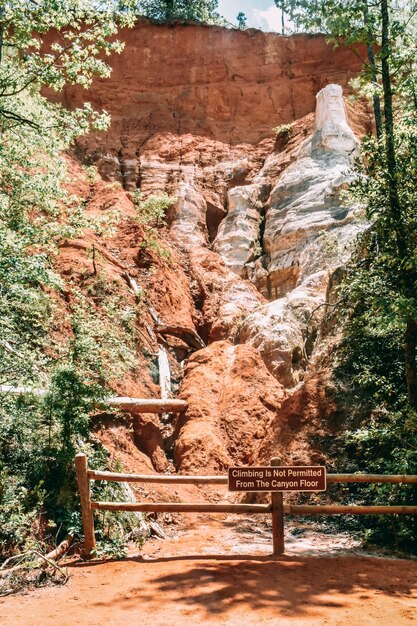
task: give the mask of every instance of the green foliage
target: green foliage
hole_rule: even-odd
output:
[[[39,2],[9,0],[0,6],[0,293],[0,383],[9,385],[35,383],[41,386],[47,382],[51,358],[46,357],[47,335],[53,321],[54,301],[51,294],[60,290],[62,282],[52,268],[61,239],[76,237],[87,223],[80,199],[68,195],[63,186],[66,170],[62,152],[68,148],[74,137],[87,132],[91,124],[101,129],[108,119],[94,112],[88,103],[83,109],[70,112],[55,104],[50,103],[40,95],[40,88],[46,86],[59,90],[68,82],[89,85],[94,74],[107,75],[108,68],[98,55],[120,50],[122,45],[116,41],[109,42],[108,37],[116,33],[117,23],[129,24],[132,16],[126,11],[122,11],[112,2],[104,3],[100,12],[94,3],[86,0],[43,0]],[[47,51],[42,48],[39,36],[55,28],[65,28],[60,44]]]
[[[277,0],[276,5],[284,10],[298,26],[310,32],[324,32],[336,46],[342,41],[352,47],[365,43],[368,57],[356,86],[362,95],[372,97],[376,124],[376,138],[370,137],[363,141],[361,156],[356,163],[354,180],[348,191],[349,201],[364,208],[369,227],[360,237],[345,279],[338,294],[343,310],[343,337],[337,353],[338,366],[335,372],[339,398],[347,416],[343,434],[333,443],[333,457],[338,469],[376,473],[417,473],[417,453],[415,443],[417,431],[417,219],[415,209],[417,202],[417,98],[416,37],[417,19],[414,7],[402,2],[335,1],[313,2],[309,0]],[[357,526],[366,528],[369,539],[412,551],[416,549],[413,531],[416,519],[401,516],[398,520],[377,517],[357,520]],[[351,491],[352,495],[370,503],[417,503],[416,486],[389,486],[377,484]]]
[[[21,484],[16,476],[8,475],[4,470],[0,478],[1,501],[0,514],[0,560],[3,560],[10,556],[10,547],[13,546],[16,550],[26,550],[33,546],[38,546],[43,541],[36,533],[36,524],[41,508],[41,502],[38,500],[38,510],[33,507],[33,498],[29,508],[26,503],[30,497],[27,489]]]
[[[148,533],[147,527],[144,515],[140,513],[132,513],[119,511],[115,512],[101,511],[96,516],[96,535],[97,547],[95,553],[99,557],[105,555],[121,558],[127,555],[127,540],[133,541],[137,547],[141,547]],[[95,481],[92,485],[92,498],[103,501],[126,501],[130,495],[120,483],[116,483],[101,481]],[[112,471],[123,472],[123,466],[116,461]]]
[[[165,21],[176,19],[181,19],[210,24],[223,24],[224,20],[216,11],[218,4],[218,0],[139,0],[138,5],[139,12],[146,17],[158,20]]]
[[[386,404],[383,408],[380,402],[374,400],[373,407],[369,408],[369,396],[366,392],[362,406],[355,400],[354,410],[344,432],[332,439],[329,448],[336,471],[387,474],[417,474],[417,451],[415,445],[417,434],[417,417],[414,412],[403,408],[397,409]],[[417,548],[415,538],[415,516],[358,516],[338,520],[343,527],[362,532],[365,539],[368,543],[381,545],[417,554]],[[348,504],[389,505],[406,505],[417,506],[417,488],[413,485],[369,484],[371,485],[349,485],[349,489],[339,489],[335,495]],[[344,385],[353,381],[349,377],[347,363],[343,364],[337,374],[345,378],[339,381],[339,400],[350,403],[350,395],[345,395]],[[377,383],[377,377],[371,369],[371,375],[375,382],[379,400],[384,392]],[[355,357],[360,359],[365,350],[350,352],[350,364]],[[382,379],[383,387],[388,377],[385,370]],[[356,389],[356,396],[360,394],[359,384]],[[344,408],[349,411],[350,404]]]
[[[159,195],[151,195],[146,198],[141,192],[137,192],[134,197],[134,201],[136,210],[136,216],[135,221],[146,229],[141,247],[145,249],[151,249],[161,258],[169,258],[170,252],[160,244],[157,234],[156,228],[166,226],[166,214],[169,208],[177,202],[177,198],[169,195],[165,192]]]
[[[387,10],[390,26],[388,45],[382,45],[383,21],[382,3],[369,0],[275,0],[276,6],[289,16],[291,26],[289,32],[293,29],[311,33],[323,33],[329,42],[336,46],[343,45],[351,47],[363,61],[361,73],[354,82],[361,94],[373,101],[378,136],[382,136],[381,101],[384,90],[382,84],[382,68],[383,60],[389,58],[389,63],[395,74],[395,80],[391,81],[391,90],[394,95],[404,96],[404,106],[409,106],[410,101],[409,97],[412,92],[415,108],[417,89],[416,58],[417,54],[417,16],[413,5],[402,0],[384,0]],[[364,58],[364,45],[367,52],[367,59]]]
[[[154,225],[158,227],[166,225],[166,213],[169,208],[176,203],[177,198],[164,193],[157,195],[151,195],[146,198],[141,192],[137,192],[134,197],[134,201],[137,212],[136,221],[142,225]]]
[[[358,164],[359,175],[352,187],[353,201],[362,198],[372,225],[358,240],[355,253],[338,295],[342,299],[344,320],[342,341],[337,351],[338,363],[335,373],[339,399],[348,417],[344,425],[345,431],[333,444],[334,459],[339,469],[372,473],[401,474],[417,474],[417,452],[415,444],[417,433],[417,413],[408,405],[404,351],[404,336],[409,316],[416,315],[416,298],[413,278],[408,269],[409,262],[400,260],[396,254],[396,239],[390,216],[386,210],[387,198],[383,180],[386,175],[382,162],[372,158],[372,149],[378,149],[374,140],[368,140],[364,147],[368,165],[376,174],[363,175],[363,165]],[[368,540],[415,553],[414,518],[402,516],[397,519],[378,517],[360,518],[350,524],[356,529],[365,527]],[[415,485],[402,486],[373,485],[351,491],[356,503],[363,502],[374,504],[402,504],[417,505],[417,490]],[[410,245],[416,246],[417,225],[411,205],[404,213]],[[410,176],[405,150],[404,159],[400,159],[399,175]],[[413,158],[414,140],[412,132],[401,147],[409,146],[408,158]],[[415,193],[413,187],[409,199]]]
[[[363,25],[363,16],[364,4],[363,0],[325,0],[324,2],[313,0],[275,0],[275,5],[286,13],[297,30],[304,30],[309,32],[326,34],[330,37],[335,38],[344,36],[348,37],[348,42],[364,41],[366,37],[366,33]]]
[[[106,383],[136,366],[134,311],[130,310],[101,275],[86,278],[85,291],[90,290],[93,305],[81,289],[64,287],[71,295],[70,304],[65,310],[61,297],[63,281],[53,268],[60,241],[79,235],[91,222],[85,218],[83,199],[69,195],[64,186],[66,170],[63,154],[74,138],[87,132],[90,128],[103,129],[108,123],[108,115],[95,112],[89,104],[72,112],[48,101],[39,94],[44,87],[60,90],[67,83],[89,86],[94,75],[107,76],[110,70],[102,58],[123,48],[115,37],[118,25],[133,24],[133,15],[127,3],[107,1],[98,4],[89,0],[8,0],[0,4],[0,385],[26,385],[48,389],[45,397],[0,393],[0,557],[5,558],[20,551],[43,548],[68,532],[79,535],[81,531],[79,506],[74,475],[74,453],[81,449],[89,453],[90,465],[104,468],[107,464],[107,454],[90,433],[90,415],[99,406],[105,406]],[[42,36],[53,29],[61,31],[60,39],[48,49],[40,44]],[[95,227],[97,232],[104,233],[112,229],[117,216],[112,215]],[[109,516],[105,533],[99,523],[98,530],[109,547],[108,533],[113,523]],[[115,521],[118,531],[117,548],[128,525]],[[64,339],[59,339],[55,331],[65,325],[69,331]],[[97,173],[89,171],[92,183]]]
[[[89,427],[89,413],[104,395],[103,389],[83,383],[75,369],[66,366],[58,369],[53,377],[47,396],[41,399],[27,396],[17,398],[2,394],[0,398],[0,459],[2,514],[10,515],[16,524],[2,524],[0,528],[0,543],[3,547],[4,556],[11,552],[27,549],[36,538],[32,522],[42,514],[48,520],[56,520],[47,524],[53,529],[61,515],[75,506],[74,455],[83,437],[88,437]]]
[[[74,364],[87,382],[105,385],[124,376],[128,370],[134,370],[137,361],[136,346],[137,334],[134,322],[136,317],[135,311],[124,304],[123,296],[117,293],[117,285],[109,285],[105,284],[105,293],[93,297],[100,304],[100,308],[93,308],[84,294],[78,289],[73,289],[74,299],[72,307],[71,323],[74,336],[67,347],[67,353],[63,355],[64,359]],[[104,289],[99,285],[103,280],[99,277],[97,281],[90,280],[88,284],[91,293],[93,285],[98,285],[97,289]]]
[[[37,93],[43,85],[59,91],[67,84],[79,84],[87,88],[95,75],[106,77],[110,72],[108,65],[102,60],[102,55],[107,56],[113,52],[120,52],[123,46],[115,37],[118,25],[132,25],[134,18],[132,10],[135,5],[126,1],[103,0],[99,6],[91,0],[7,0],[0,5],[0,119],[3,127],[16,128],[23,124],[35,129],[55,129],[54,120],[41,119],[25,108],[27,92]],[[60,109],[61,122],[59,127],[61,135],[65,138],[65,133],[73,134],[73,125],[87,127],[92,115],[98,126],[102,126],[104,119],[94,115],[90,105],[69,114],[64,109]],[[42,37],[55,29],[62,34],[49,47],[42,45]]]
[[[82,534],[81,517],[74,470],[74,454],[81,449],[88,454],[90,467],[103,469],[108,466],[108,455],[90,434],[90,413],[100,403],[105,404],[103,388],[86,384],[81,379],[74,368],[65,367],[55,374],[47,396],[42,399],[0,397],[0,459],[0,559],[33,549],[42,549],[69,533],[79,538]],[[121,514],[98,516],[96,523],[98,543],[97,554],[109,553],[115,557],[124,554],[126,539],[133,538],[140,543],[146,530],[143,518],[133,515]],[[125,499],[119,487],[95,482],[94,496],[103,499]]]
[[[273,128],[273,130],[277,136],[277,137],[284,136],[288,136],[290,135],[295,124],[295,122],[290,122],[292,123],[282,124]]]

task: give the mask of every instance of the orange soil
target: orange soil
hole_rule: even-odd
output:
[[[270,556],[270,532],[250,521],[230,516],[219,521],[200,518],[179,534],[168,539],[148,542],[140,554],[133,554],[124,561],[73,562],[69,564],[70,580],[66,586],[40,589],[23,596],[9,597],[0,601],[0,621],[3,626],[68,626],[137,625],[166,626],[208,624],[235,626],[252,626],[256,624],[303,625],[393,626],[417,623],[417,561],[365,556],[354,548],[351,541],[341,536],[329,536],[307,531],[295,536],[288,533],[286,555],[275,559]]]

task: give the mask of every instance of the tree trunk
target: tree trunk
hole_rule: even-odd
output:
[[[411,318],[407,320],[407,324],[405,336],[405,365],[407,388],[408,402],[413,409],[417,409],[417,330],[417,321]]]
[[[391,219],[395,232],[398,255],[401,267],[400,274],[401,287],[407,295],[415,293],[415,271],[404,268],[404,262],[408,257],[407,239],[403,219],[403,213],[399,196],[397,176],[397,165],[394,132],[393,98],[390,71],[390,24],[388,0],[381,0],[382,43],[381,54],[381,62],[384,103],[384,114],[385,148],[387,167],[389,206]],[[416,358],[417,336],[417,321],[409,317],[405,334],[405,372],[407,388],[408,403],[412,408],[417,409],[417,365]]]
[[[382,118],[380,98],[378,94],[374,92],[373,97],[373,105],[377,139],[381,141],[382,135]],[[367,46],[368,52],[368,56],[371,67],[372,75],[372,82],[377,86],[377,74],[376,70],[375,57],[373,47],[370,43]]]
[[[4,28],[3,18],[4,16],[5,11],[4,6],[0,6],[0,63],[2,62],[3,48]]]
[[[371,72],[371,78],[374,85],[378,86],[378,76],[373,45],[374,45],[371,26],[369,20],[369,13],[368,0],[364,0],[363,17],[364,15],[364,24],[366,29],[367,49],[368,56]],[[379,140],[382,138],[383,130],[380,96],[377,93],[373,93],[373,105],[377,139]]]
[[[397,167],[394,137],[394,128],[393,101],[389,59],[391,53],[389,40],[390,32],[390,28],[388,4],[388,0],[381,0],[382,38],[381,59],[384,111],[385,149],[387,165],[388,188],[390,211],[396,236],[398,251],[400,259],[405,259],[407,255],[407,249],[401,207],[398,190],[397,175]]]

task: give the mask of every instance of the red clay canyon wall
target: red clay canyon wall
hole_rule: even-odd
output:
[[[165,191],[178,198],[167,214],[168,226],[158,231],[171,255],[168,261],[146,249],[143,230],[135,222],[132,200],[118,185],[92,184],[86,194],[89,209],[103,212],[119,206],[123,217],[112,238],[95,242],[106,264],[98,269],[118,279],[122,296],[134,304],[135,296],[126,275],[135,281],[142,295],[137,311],[139,361],[130,378],[116,382],[117,393],[158,396],[161,392],[154,379],[155,360],[162,345],[168,357],[173,383],[171,392],[189,401],[189,410],[180,418],[133,415],[128,449],[138,448],[138,472],[145,460],[159,473],[169,467],[182,471],[214,472],[233,463],[257,463],[277,454],[291,462],[318,460],[311,444],[311,432],[323,425],[325,394],[319,394],[323,378],[314,371],[322,350],[320,324],[332,272],[346,260],[342,253],[361,227],[355,212],[342,206],[339,196],[360,137],[370,128],[365,104],[347,101],[349,79],[359,71],[360,61],[350,50],[328,46],[322,37],[300,35],[289,38],[253,30],[243,31],[189,24],[157,25],[142,21],[133,29],[120,33],[127,46],[122,54],[111,58],[113,72],[110,79],[95,81],[89,92],[77,87],[66,88],[62,101],[71,108],[90,101],[95,108],[109,111],[113,123],[107,133],[91,134],[77,145],[79,153],[97,162],[101,174],[107,181],[120,181],[127,192],[140,188],[145,194]],[[66,280],[81,284],[91,263],[86,244],[74,246],[68,262],[68,245],[61,258]],[[100,436],[110,450],[122,449],[124,463],[131,457],[108,428]],[[294,121],[291,131],[276,137],[272,127]],[[197,346],[185,340],[200,335]]]
[[[110,60],[113,71],[110,79],[96,80],[89,91],[76,87],[67,88],[64,94],[64,103],[71,108],[89,100],[95,107],[104,109],[112,115],[112,126],[107,134],[101,134],[89,139],[90,148],[97,147],[100,153],[136,149],[154,133],[166,133],[203,135],[228,144],[256,143],[272,134],[272,127],[301,117],[315,110],[315,96],[320,89],[330,83],[339,83],[344,89],[360,67],[360,61],[351,50],[342,48],[334,49],[326,43],[323,37],[300,35],[289,37],[253,30],[245,31],[191,24],[161,25],[141,21],[132,29],[123,30],[119,36],[126,44],[122,54],[113,56]]]

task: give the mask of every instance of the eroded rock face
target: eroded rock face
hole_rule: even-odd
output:
[[[340,206],[337,189],[346,181],[344,173],[356,141],[347,123],[340,86],[324,87],[335,82],[345,87],[360,67],[360,60],[346,48],[331,49],[322,37],[298,36],[288,38],[269,33],[180,24],[172,28],[139,20],[136,26],[121,33],[126,49],[110,60],[113,70],[110,79],[96,81],[87,93],[78,87],[68,87],[63,94],[64,103],[73,108],[88,99],[96,108],[105,108],[112,115],[112,125],[108,132],[87,137],[78,144],[80,154],[96,160],[105,179],[120,181],[128,191],[140,187],[145,194],[166,191],[179,199],[169,214],[170,238],[189,257],[187,270],[200,316],[200,330],[207,341],[229,338],[256,344],[271,371],[280,376],[286,367],[302,371],[303,325],[320,295],[309,296],[316,287],[306,287],[299,297],[290,297],[290,292],[318,273],[318,278],[307,284],[319,285],[322,298],[326,287],[320,272],[330,271],[340,262],[341,252],[356,231],[353,216]],[[272,126],[295,122],[294,130],[285,142],[275,141]],[[281,324],[295,317],[302,320],[285,340]],[[267,300],[289,296],[264,312],[260,311]],[[311,117],[318,91],[318,108],[313,130]],[[304,297],[309,300],[302,315],[298,304]],[[283,378],[288,384],[299,379],[290,373]],[[258,322],[261,315],[270,320],[268,324]],[[279,364],[277,349],[282,353],[283,362]]]
[[[292,290],[285,296],[260,307],[247,317],[240,328],[239,337],[240,341],[250,343],[260,352],[270,372],[285,386],[289,388],[302,381],[305,375],[308,363],[308,356],[311,352],[323,314],[323,309],[317,308],[324,304],[328,278],[328,273],[321,271],[307,278],[302,285]]]
[[[175,194],[177,201],[172,218],[170,222],[170,232],[172,239],[185,249],[190,249],[195,246],[205,246],[208,242],[208,232],[206,224],[206,220],[207,204],[203,196],[189,183],[183,182],[178,185],[175,190]]]
[[[343,207],[338,192],[350,179],[349,170],[358,147],[358,142],[347,122],[342,90],[339,85],[329,85],[318,93],[314,132],[298,146],[298,153],[278,177],[276,175],[280,159],[275,153],[266,159],[264,167],[254,176],[252,184],[232,189],[229,193],[229,211],[219,230],[214,246],[228,267],[241,277],[249,277],[269,299],[285,294],[313,273],[340,261],[339,250],[335,251],[335,242],[341,250],[348,239],[352,238],[352,228],[347,228],[346,233],[339,229],[357,221],[354,211]],[[264,232],[262,228],[262,212],[265,214]],[[330,236],[323,235],[335,229],[339,230]],[[258,262],[250,263],[256,256],[260,257]],[[268,193],[272,183],[273,187],[268,199]]]
[[[316,93],[331,81],[345,86],[361,70],[361,61],[350,50],[341,46],[336,49],[327,44],[324,37],[301,35],[290,37],[253,30],[242,30],[192,24],[178,23],[174,26],[152,23],[140,18],[134,28],[122,29],[118,36],[125,44],[123,52],[110,58],[112,73],[109,78],[94,80],[92,87],[87,91],[80,86],[67,86],[62,97],[51,93],[52,98],[60,98],[71,109],[88,101],[98,110],[104,109],[111,114],[112,124],[108,131],[89,136],[79,142],[80,149],[94,159],[100,159],[100,169],[108,180],[124,180],[130,190],[141,172],[139,164],[144,143],[156,133],[209,137],[229,146],[244,144],[254,145],[271,134],[271,127],[301,118],[313,110]],[[57,36],[51,32],[47,44],[51,44]]]
[[[322,318],[330,273],[345,262],[349,255],[349,246],[363,225],[359,219],[357,207],[344,207],[340,198],[340,190],[351,178],[350,168],[359,144],[347,121],[342,89],[337,85],[329,85],[317,94],[317,108],[313,133],[299,145],[298,154],[279,176],[263,209],[266,213],[265,230],[261,233],[260,205],[253,211],[253,196],[266,186],[278,158],[272,156],[254,178],[253,185],[239,188],[240,204],[237,211],[231,211],[221,226],[214,245],[227,266],[240,276],[249,276],[259,289],[271,302],[256,309],[244,319],[239,329],[238,340],[253,344],[260,352],[273,375],[285,385],[291,387],[303,379],[311,350]],[[263,243],[262,255],[254,262],[248,263],[254,247],[261,239]]]
[[[265,299],[252,284],[237,277],[230,269],[226,267],[219,255],[204,248],[198,247],[189,252],[190,266],[196,286],[196,293],[204,322],[202,333],[206,341],[215,341],[221,339],[230,339],[234,341],[238,333],[240,325],[249,314],[265,303]]]
[[[171,235],[189,250],[190,267],[199,286],[203,317],[205,321],[204,335],[208,342],[226,338],[255,346],[275,378],[287,387],[292,387],[303,381],[325,309],[326,295],[331,273],[343,264],[350,254],[350,245],[363,225],[356,207],[344,207],[340,198],[340,191],[351,179],[350,169],[359,143],[348,124],[342,90],[339,85],[329,85],[317,94],[317,109],[311,133],[303,140],[298,127],[298,146],[283,150],[287,155],[287,162],[279,149],[273,151],[259,170],[252,169],[250,184],[232,187],[228,192],[228,214],[220,225],[211,253],[207,248],[207,233],[204,229],[204,190],[199,195],[199,204],[190,196],[178,204],[176,218],[171,227]],[[300,126],[306,131],[308,124]]]
[[[179,395],[189,402],[189,411],[177,422],[174,455],[177,468],[184,472],[216,473],[235,463],[254,464],[291,448],[291,421],[312,413],[303,405],[319,397],[320,380],[309,395],[302,384],[312,367],[331,273],[347,259],[350,242],[361,227],[354,209],[343,208],[338,194],[349,179],[348,169],[358,144],[349,122],[359,135],[367,122],[363,108],[357,105],[348,123],[340,85],[345,86],[361,65],[351,52],[342,48],[330,50],[321,37],[284,37],[252,31],[235,31],[191,25],[162,26],[140,22],[134,30],[124,33],[126,51],[114,60],[111,80],[97,81],[87,96],[94,106],[110,111],[114,123],[106,134],[89,136],[78,145],[80,154],[96,161],[103,176],[130,191],[140,188],[144,194],[167,192],[178,199],[167,215],[170,262],[147,264],[136,227],[128,226],[111,245],[146,294],[141,313],[145,317],[142,338],[150,355],[157,347],[157,326],[148,306],[165,325],[198,333],[208,346],[201,350],[174,337],[164,336],[175,380],[181,379],[184,360],[188,359]],[[157,471],[164,471],[170,462],[166,453],[165,424],[150,415],[134,421],[134,441]],[[65,103],[73,107],[85,101],[86,93],[72,86],[64,94]],[[295,384],[296,406],[281,414],[281,404]],[[302,463],[312,457],[300,431],[297,447]],[[294,122],[291,132],[274,137],[272,126]],[[150,395],[137,386],[127,388],[132,395]],[[126,211],[134,212],[131,202],[126,198]],[[120,252],[129,245],[129,255]],[[153,383],[152,396],[159,392]]]
[[[301,145],[298,158],[283,173],[272,191],[267,210],[264,240],[265,256],[269,282],[257,285],[268,292],[269,297],[285,294],[292,288],[301,284],[304,279],[315,271],[329,268],[341,262],[340,251],[346,239],[351,239],[353,234],[351,224],[357,220],[353,209],[349,210],[343,206],[338,192],[351,179],[350,168],[359,143],[347,123],[341,86],[329,85],[317,94],[315,133]],[[329,237],[324,233],[329,233],[337,249],[329,250]],[[342,230],[348,225],[347,236]]]
[[[178,425],[179,432],[175,447],[175,463],[182,472],[199,472],[206,474],[221,472],[234,463],[249,465],[256,462],[258,451],[272,421],[279,423],[279,408],[286,395],[282,386],[269,373],[256,350],[252,346],[242,345],[233,346],[229,341],[218,341],[195,354],[189,359],[179,396],[189,402],[189,409]]]
[[[268,183],[234,187],[228,192],[228,214],[221,224],[213,248],[220,255],[227,266],[238,275],[243,278],[247,277],[247,264],[260,254],[261,248],[260,235],[264,204],[267,198],[270,187]]]

